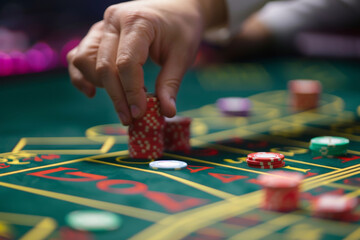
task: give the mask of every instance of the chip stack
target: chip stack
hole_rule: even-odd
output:
[[[248,155],[246,161],[249,167],[265,169],[273,169],[280,168],[285,166],[285,158],[283,154],[276,153],[270,152],[255,152],[257,153],[252,153]]]
[[[164,118],[160,113],[160,107],[158,99],[152,95],[148,95],[147,100],[147,107],[146,112],[143,117],[139,119],[135,119],[129,127],[128,133],[129,135],[129,153],[131,158],[140,159],[156,159],[162,156],[164,148],[164,130],[165,122]]]
[[[313,156],[323,156],[332,157],[344,155],[346,154],[348,146],[349,146],[349,139],[341,137],[327,136],[323,136],[321,137],[316,137],[311,139],[309,148],[311,151]]]
[[[170,151],[176,151],[189,152],[191,147],[190,144],[190,130],[191,118],[187,117],[184,117],[176,116],[172,118],[165,118],[164,142],[165,146],[165,150]]]
[[[293,110],[297,111],[306,110],[314,108],[316,108],[319,104],[320,95],[322,91],[322,87],[320,82],[316,80],[293,80],[288,83],[288,87],[290,94],[290,105]]]
[[[338,220],[347,220],[351,219],[352,213],[357,206],[358,203],[356,198],[352,198],[345,196],[341,195],[329,194],[323,194],[318,197],[313,201],[312,206],[312,211],[313,215],[317,217]]]
[[[262,206],[263,209],[271,211],[287,212],[296,210],[299,206],[299,190],[301,182],[303,175],[299,173],[293,172],[277,171],[273,171],[266,175],[259,175],[259,183],[263,186],[264,196]]]

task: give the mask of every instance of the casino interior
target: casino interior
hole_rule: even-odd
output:
[[[71,85],[66,55],[78,45],[94,22],[100,21],[107,6],[126,1],[68,0],[5,0],[0,3],[0,191],[0,239],[56,240],[125,239],[294,239],[360,239],[360,78],[360,25],[340,29],[302,30],[281,42],[269,37],[257,38],[256,14],[248,17],[238,34],[231,37],[225,26],[205,32],[194,62],[184,77],[177,98],[177,115],[173,118],[164,118],[161,113],[158,97],[148,93],[146,115],[126,127],[121,123],[105,90],[99,88],[93,98],[88,98]],[[143,66],[145,86],[149,93],[154,93],[156,80],[161,68],[149,58]]]

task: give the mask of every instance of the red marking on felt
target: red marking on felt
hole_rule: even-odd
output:
[[[166,209],[171,212],[177,212],[181,211],[186,210],[193,207],[205,204],[207,202],[206,200],[192,197],[185,196],[174,194],[158,192],[149,191],[144,194],[145,197],[162,206]]]
[[[318,173],[307,172],[307,174],[303,176],[305,177],[305,178],[313,176],[318,175]]]
[[[188,164],[187,169],[190,170],[190,173],[194,173],[205,170],[209,169],[213,169],[215,167],[209,167],[199,166],[189,165]],[[193,169],[196,168],[198,169]]]
[[[225,174],[215,173],[207,173],[210,175],[218,179],[224,183],[228,183],[238,180],[246,178],[248,178],[248,176],[236,175]]]
[[[58,168],[50,169],[42,171],[26,174],[29,175],[45,178],[62,181],[81,182],[91,181],[95,181],[105,179],[108,177],[104,176],[94,174],[86,173],[80,171],[74,172],[67,172],[64,174],[71,175],[80,177],[82,178],[68,178],[60,177],[48,176],[48,174],[59,172],[67,170],[79,170],[75,168],[71,168],[59,167]]]
[[[34,157],[34,161],[39,162],[43,162],[43,160],[39,157],[35,156],[37,157]]]
[[[268,146],[268,142],[264,141],[260,141],[262,142],[252,143],[247,144],[247,147],[252,148],[263,148]]]
[[[342,163],[344,163],[360,159],[360,156],[354,156],[350,157],[337,157],[338,159],[343,160]]]
[[[259,185],[261,185],[261,182],[257,179],[250,179],[245,182],[250,183],[251,183]]]
[[[322,156],[317,156],[319,157],[313,157],[314,160],[322,159]]]
[[[0,163],[0,169],[5,168],[7,168],[11,166],[9,165],[4,164],[6,163]]]
[[[115,193],[129,195],[143,194],[147,192],[148,188],[146,184],[139,182],[128,180],[123,180],[118,179],[114,180],[107,180],[101,181],[96,184],[97,188],[104,191],[112,193]],[[114,185],[126,185],[126,187],[116,188],[118,187],[111,187]],[[128,185],[133,185],[129,187]]]
[[[49,154],[47,155],[41,155],[41,158],[44,159],[49,160],[58,159],[61,157],[59,155],[53,154]]]
[[[60,239],[63,240],[67,239],[68,240],[90,240],[94,239],[91,235],[91,233],[84,231],[74,230],[67,227],[62,227],[59,232],[60,232]]]

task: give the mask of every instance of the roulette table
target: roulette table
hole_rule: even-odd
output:
[[[312,217],[311,201],[323,193],[336,193],[358,198],[360,193],[360,70],[358,61],[296,58],[279,57],[232,63],[221,63],[191,69],[185,77],[178,96],[178,115],[191,117],[191,151],[187,153],[179,152],[165,152],[162,158],[185,161],[189,166],[181,170],[154,170],[149,167],[149,160],[129,159],[127,148],[127,128],[120,124],[105,91],[99,89],[94,99],[88,99],[71,86],[68,75],[65,71],[0,79],[1,122],[0,127],[0,236],[18,239],[221,239],[360,239],[360,222],[355,213],[354,219],[346,222]],[[249,168],[246,163],[246,155],[253,152],[275,152],[284,154],[286,165],[282,170],[302,173],[304,178],[301,188],[301,205],[298,210],[285,213],[266,211],[261,208],[262,191],[257,178],[263,174],[269,174],[270,169]],[[77,210],[103,210],[115,213],[123,219],[121,227],[111,231],[84,232],[71,229],[65,220],[68,214]],[[287,82],[293,79],[317,79],[323,84],[323,91],[318,109],[296,112],[288,106]],[[313,157],[308,149],[310,139],[319,136],[338,136],[347,138],[351,141],[346,155],[337,158]],[[235,96],[250,98],[252,104],[251,115],[246,117],[226,117],[220,114],[215,104],[217,98]],[[150,62],[145,65],[145,81],[149,91],[153,91],[154,81],[159,68]]]

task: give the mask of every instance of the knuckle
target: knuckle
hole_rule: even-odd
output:
[[[123,71],[121,70],[129,68],[132,65],[134,64],[134,60],[133,60],[134,58],[130,55],[132,54],[121,54],[117,59],[116,61],[116,65],[119,71]]]
[[[105,10],[104,15],[104,20],[107,21],[111,22],[114,17],[115,17],[118,10],[118,7],[116,5],[112,5],[110,6]]]
[[[96,68],[95,71],[100,74],[105,72],[106,71],[112,70],[111,69],[111,63],[106,59],[99,59],[96,64]]]

